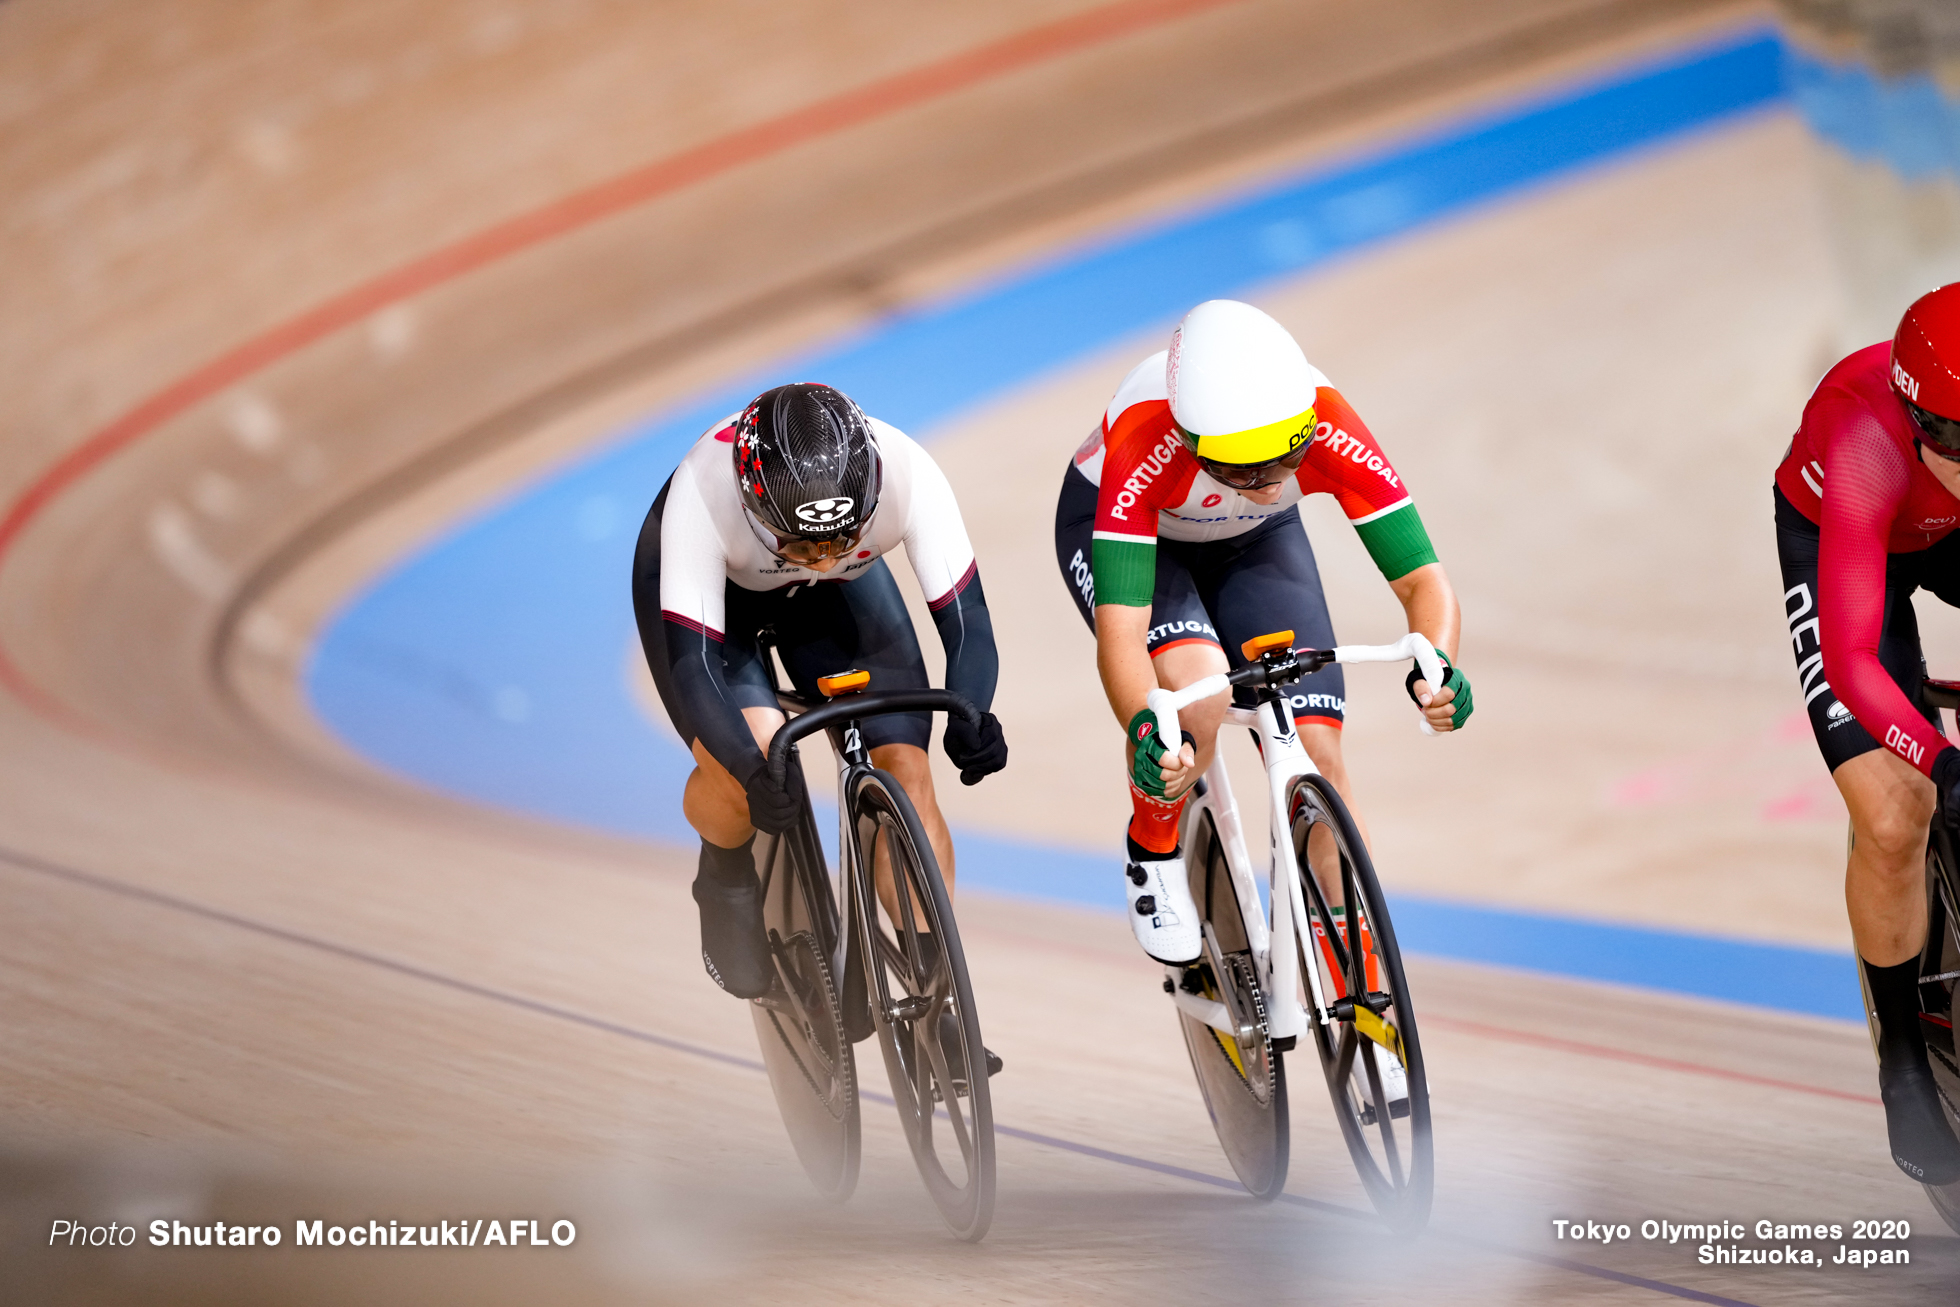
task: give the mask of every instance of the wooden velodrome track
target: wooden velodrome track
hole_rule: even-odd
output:
[[[442,801],[373,773],[309,720],[293,687],[313,622],[377,567],[452,515],[665,398],[1064,240],[1456,110],[1758,16],[1745,6],[1564,0],[1327,3],[825,4],[80,4],[0,4],[0,251],[6,439],[0,446],[0,1066],[3,1274],[17,1302],[1185,1301],[1318,1293],[1363,1302],[1928,1300],[1960,1280],[1960,1252],[1885,1159],[1868,1049],[1856,1027],[1428,960],[1414,972],[1437,1082],[1440,1177],[1435,1228],[1413,1246],[1378,1233],[1303,1074],[1290,1201],[1260,1208],[1232,1192],[1150,967],[1112,915],[968,894],[960,902],[991,1042],[1003,1052],[1000,1216],[984,1246],[954,1246],[924,1205],[895,1124],[869,1104],[863,1185],[845,1208],[811,1202],[756,1071],[746,1018],[698,973],[688,851],[645,847]],[[1308,348],[1394,444],[1464,592],[1482,716],[1447,755],[1403,730],[1352,731],[1351,753],[1394,886],[1639,922],[1842,947],[1833,811],[1807,738],[1794,738],[1763,503],[1769,465],[1819,363],[1831,308],[1796,124],[1772,115],[1688,141],[1340,265],[1269,300],[1290,322],[1340,321]],[[1051,579],[1044,510],[986,471],[1023,455],[1043,481],[1139,347],[1126,346],[940,435],[990,577],[1025,564],[1029,586],[989,585],[1006,642],[1074,623]],[[571,1250],[228,1253],[46,1248],[52,1220],[257,1223],[519,1216],[578,1221]],[[1081,841],[1082,814],[1114,830],[1120,792],[1075,780],[1067,704],[1089,697],[1086,639],[1051,687],[1010,656],[1003,696],[1017,767],[971,794],[943,786],[955,821]],[[1913,1220],[1914,1266],[1864,1272],[1699,1267],[1687,1246],[1556,1244],[1550,1219]],[[1357,548],[1318,532],[1337,616],[1360,638],[1393,633]],[[1397,723],[1394,687],[1354,677],[1356,716]]]

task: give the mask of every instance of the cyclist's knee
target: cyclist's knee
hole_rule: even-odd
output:
[[[907,792],[916,805],[932,801],[933,785],[929,754],[926,750],[910,744],[896,743],[874,747],[870,752],[873,764],[894,777]]]
[[[785,715],[777,709],[765,707],[743,707],[741,712],[758,746],[766,755],[776,733],[786,721]]]
[[[1925,846],[1932,805],[1929,801],[1923,805],[1907,799],[1899,803],[1863,813],[1862,819],[1853,822],[1857,847],[1867,850],[1873,860],[1904,867],[1915,877],[1919,874],[1918,859]]]
[[[1936,809],[1933,785],[1907,764],[1886,752],[1874,750],[1841,765],[1834,776],[1849,811],[1857,841],[1871,858],[1887,862],[1915,863],[1924,845],[1927,827]]]
[[[1347,777],[1342,749],[1342,730],[1326,723],[1300,724],[1298,729],[1302,744],[1317,769],[1339,788],[1345,789]]]

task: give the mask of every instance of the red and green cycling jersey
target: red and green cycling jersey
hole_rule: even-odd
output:
[[[1136,365],[1120,385],[1099,427],[1074,455],[1075,467],[1099,488],[1091,558],[1095,602],[1147,608],[1152,602],[1158,539],[1199,542],[1229,538],[1250,532],[1314,492],[1333,494],[1385,578],[1393,581],[1437,558],[1409,492],[1369,431],[1342,396],[1317,372],[1316,426],[1305,458],[1273,504],[1256,503],[1206,474],[1184,441],[1171,416],[1166,377],[1167,352],[1159,352]]]

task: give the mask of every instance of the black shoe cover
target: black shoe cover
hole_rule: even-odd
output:
[[[1960,1181],[1960,1147],[1947,1120],[1933,1076],[1922,1054],[1916,1059],[1898,1058],[1896,1065],[1880,1067],[1881,1097],[1886,1111],[1889,1139],[1894,1161],[1912,1179],[1938,1188]]]
[[[703,963],[708,974],[722,989],[740,998],[753,999],[769,992],[775,974],[763,922],[760,888],[751,873],[745,883],[732,884],[705,875],[697,876],[691,891],[700,909]]]
[[[940,1020],[941,1048],[947,1050],[957,1050],[960,1046],[959,1022],[951,1010],[942,1011]],[[1004,1063],[998,1055],[983,1046],[982,1050],[987,1076],[991,1078],[1003,1069]],[[956,1079],[955,1084],[957,1093],[964,1094],[966,1090],[965,1081]]]

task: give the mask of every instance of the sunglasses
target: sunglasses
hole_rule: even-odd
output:
[[[1198,460],[1203,471],[1215,481],[1235,490],[1251,490],[1262,489],[1281,484],[1302,465],[1311,444],[1304,444],[1299,448],[1279,459],[1252,465],[1236,465],[1216,463],[1202,458]],[[1276,471],[1281,474],[1276,476],[1268,475]]]
[[[757,540],[780,560],[799,566],[810,566],[827,561],[845,559],[857,548],[869,524],[869,519],[861,522],[847,534],[823,539],[812,539],[795,536],[785,536],[768,527],[745,509],[744,516]]]
[[[1960,422],[1933,414],[1907,401],[1906,406],[1912,419],[1931,444],[1935,453],[1950,459],[1960,460]]]

